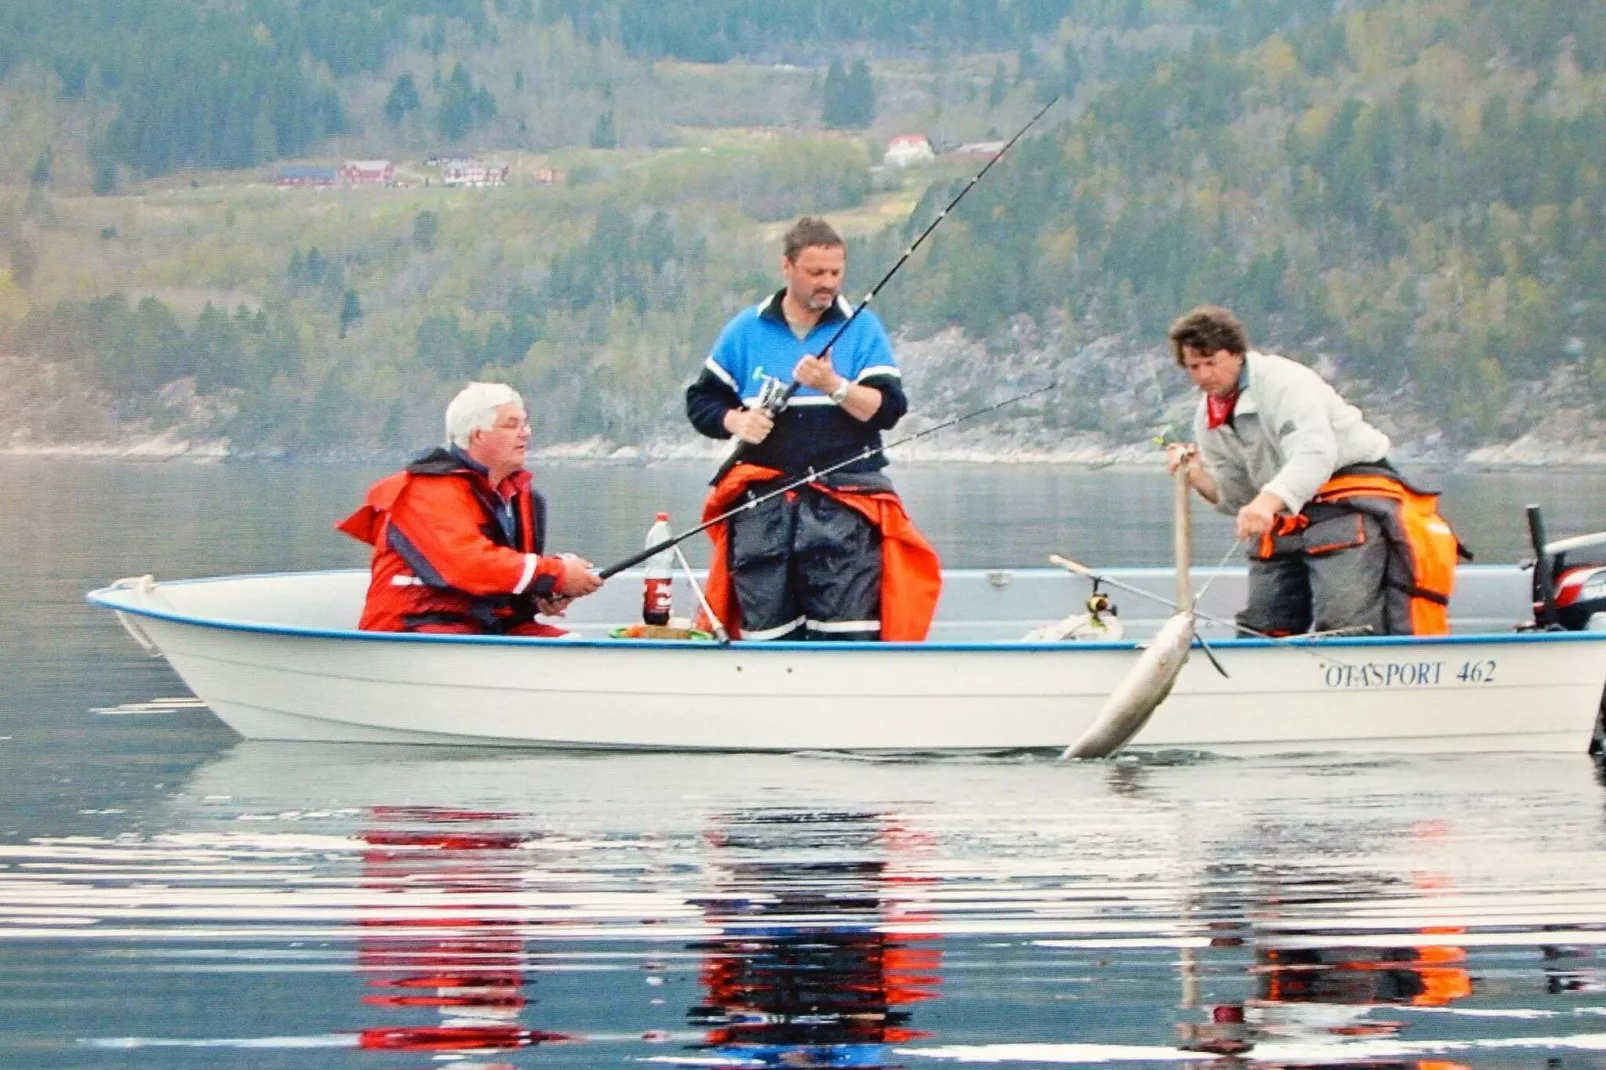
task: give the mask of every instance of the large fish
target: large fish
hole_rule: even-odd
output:
[[[1181,612],[1166,621],[1122,682],[1106,701],[1093,724],[1063,752],[1062,758],[1103,758],[1120,749],[1144,727],[1155,710],[1169,695],[1188,657],[1195,638],[1195,618],[1191,612]]]

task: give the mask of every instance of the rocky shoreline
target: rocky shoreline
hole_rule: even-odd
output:
[[[415,451],[343,451],[313,454],[232,450],[226,439],[186,437],[169,431],[151,435],[132,435],[99,442],[47,443],[16,436],[0,446],[0,457],[58,460],[110,460],[148,463],[195,463],[376,464],[405,462]],[[973,465],[1051,465],[1089,468],[1153,468],[1163,463],[1161,454],[1150,441],[1111,445],[1071,440],[1059,448],[978,437],[951,445],[916,443],[895,450],[896,461],[912,465],[958,464]],[[1405,466],[1439,471],[1576,472],[1606,471],[1606,449],[1544,441],[1535,435],[1514,441],[1455,453],[1439,449],[1419,452],[1406,447],[1393,454]],[[658,441],[639,446],[589,439],[531,449],[532,463],[550,465],[616,465],[639,466],[716,463],[727,447],[718,443]]]
[[[983,344],[952,329],[926,339],[899,339],[898,350],[915,409],[888,439],[891,444],[963,413],[977,418],[894,448],[895,461],[906,464],[1008,464],[1153,467],[1162,463],[1156,436],[1185,437],[1198,399],[1165,350],[1109,336],[1078,347],[1068,343],[1066,330],[1044,332],[1024,320],[1008,337]],[[89,389],[66,368],[0,355],[0,456],[166,462],[398,463],[419,451],[352,447],[316,452],[239,448],[215,432],[234,411],[228,399],[196,395],[193,380],[176,380],[151,398],[117,399]],[[1498,427],[1475,446],[1458,445],[1431,404],[1406,385],[1390,391],[1344,375],[1332,359],[1317,353],[1313,363],[1395,441],[1391,457],[1403,466],[1442,471],[1606,471],[1606,421],[1579,364],[1561,364],[1547,379],[1511,389]],[[630,445],[597,438],[536,446],[531,453],[539,464],[623,464],[710,463],[729,448],[678,425],[662,427],[645,442]]]

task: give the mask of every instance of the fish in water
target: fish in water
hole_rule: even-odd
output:
[[[1063,758],[1103,758],[1120,749],[1142,729],[1156,709],[1170,693],[1188,657],[1195,638],[1195,618],[1190,611],[1172,616],[1159,630],[1120,685],[1105,702],[1093,724],[1064,751]]]

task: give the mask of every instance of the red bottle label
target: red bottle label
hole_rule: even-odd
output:
[[[643,619],[646,624],[661,625],[667,624],[671,615],[673,600],[672,580],[668,578],[649,578],[645,580],[643,607]]]

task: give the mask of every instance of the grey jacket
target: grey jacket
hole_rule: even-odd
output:
[[[1201,448],[1201,460],[1221,491],[1217,511],[1233,516],[1262,490],[1273,492],[1296,514],[1336,470],[1349,465],[1383,460],[1391,446],[1388,436],[1365,421],[1359,409],[1348,403],[1311,369],[1285,357],[1251,351],[1246,354],[1245,373],[1247,381],[1238,400],[1233,419],[1213,430],[1207,428],[1207,404],[1201,397],[1194,424],[1194,436]]]

